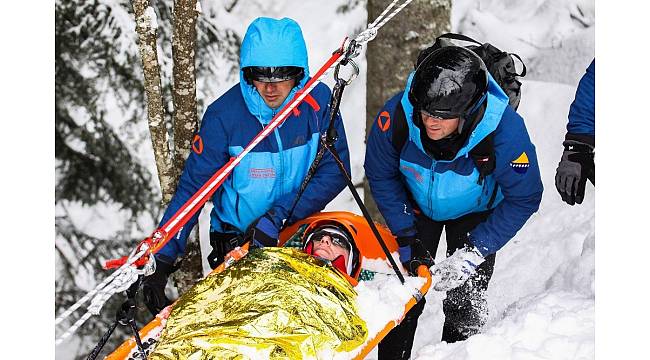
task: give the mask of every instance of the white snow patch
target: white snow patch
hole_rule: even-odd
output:
[[[361,281],[355,288],[357,295],[355,302],[360,316],[366,323],[368,331],[369,337],[366,342],[371,341],[377,333],[381,331],[389,322],[394,321],[400,322],[404,314],[404,307],[413,296],[418,293],[420,288],[425,284],[425,278],[405,276],[405,282],[403,286],[395,275],[376,274],[372,280],[368,281]],[[338,353],[332,359],[349,359],[362,350],[363,346],[361,346],[354,351],[346,353]]]
[[[363,257],[362,262],[362,268],[371,271],[384,274],[394,274],[394,270],[388,260],[380,258],[374,259]],[[403,269],[398,252],[392,252],[391,255],[395,262],[400,268],[404,273]]]
[[[157,16],[153,8],[153,7],[150,6],[145,9],[144,15],[146,20],[147,19],[148,20],[150,24],[150,28],[152,32],[157,30],[158,28]]]

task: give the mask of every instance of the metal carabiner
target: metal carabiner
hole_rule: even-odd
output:
[[[346,86],[350,84],[358,75],[359,73],[359,68],[357,64],[351,59],[347,59],[347,63],[352,65],[353,69],[353,71],[348,79],[343,79],[339,77],[339,70],[341,66],[341,63],[337,64],[335,68],[334,75],[334,79],[338,82],[342,80],[343,81],[344,81]]]

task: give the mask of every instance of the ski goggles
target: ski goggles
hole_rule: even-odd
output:
[[[307,241],[312,240],[314,243],[322,241],[324,236],[329,236],[333,245],[340,247],[349,251],[351,250],[351,245],[345,234],[341,231],[333,227],[326,227],[312,233]]]
[[[292,66],[269,67],[253,66],[243,68],[245,78],[250,81],[255,80],[255,81],[271,83],[285,81],[301,77],[304,73],[304,69],[300,67]]]
[[[481,95],[481,97],[467,110],[459,108],[436,108],[432,106],[429,109],[425,110],[421,108],[420,111],[421,115],[424,116],[431,117],[436,119],[447,120],[459,118],[465,118],[474,114],[487,99],[487,91]]]
[[[456,119],[460,117],[460,114],[448,112],[444,112],[436,111],[435,114],[430,113],[424,110],[420,110],[420,116],[423,118],[432,118],[438,120],[449,120]]]

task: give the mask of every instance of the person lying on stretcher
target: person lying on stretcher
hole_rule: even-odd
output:
[[[356,292],[350,282],[359,271],[359,256],[348,230],[335,222],[321,222],[312,224],[304,231],[302,251],[294,248],[270,247],[253,249],[222,272],[211,274],[185,294],[175,304],[156,347],[148,359],[238,359],[242,358],[261,359],[276,359],[331,358],[334,354],[353,350],[365,342],[368,336],[366,325],[357,312],[355,301]]]

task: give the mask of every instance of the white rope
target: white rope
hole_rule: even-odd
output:
[[[155,270],[155,260],[151,256],[148,263],[140,270],[132,265],[142,257],[148,250],[148,246],[144,243],[138,252],[130,256],[125,264],[117,270],[58,317],[56,319],[55,326],[59,324],[73,313],[84,303],[92,298],[91,302],[83,316],[79,319],[55,341],[55,345],[58,345],[71,335],[87,320],[93,315],[98,315],[101,309],[108,299],[114,294],[120,292],[125,291],[137,280],[139,275],[146,276],[152,274]]]
[[[393,0],[382,12],[368,27],[369,28],[375,27],[377,24],[390,9],[397,3],[402,0]]]
[[[396,9],[390,14],[387,16],[379,23],[374,26],[377,30],[378,29],[382,27],[396,15],[408,5],[413,0],[406,0],[405,2]],[[397,1],[393,1],[394,4]],[[393,5],[392,3],[391,6]],[[375,22],[377,21],[376,19]]]
[[[364,44],[372,40],[377,36],[378,30],[382,27],[389,21],[409,4],[413,0],[407,0],[390,13],[391,14],[386,15],[394,6],[402,0],[393,0],[383,11],[372,23],[368,25],[367,29],[362,32],[354,39],[357,44]]]

